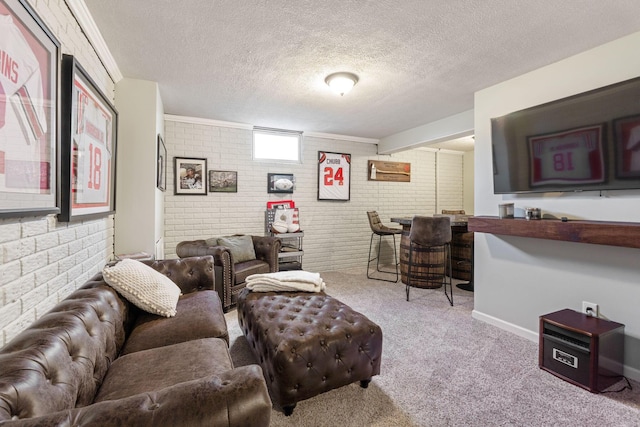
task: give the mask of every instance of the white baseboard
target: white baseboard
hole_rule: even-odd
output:
[[[626,365],[623,368],[623,375],[626,377],[635,381],[640,381],[640,370],[635,368],[630,367]]]
[[[535,332],[486,314],[473,309],[472,313],[472,317],[476,319],[492,325],[537,343],[539,342],[539,336],[538,332]],[[623,371],[623,375],[626,377],[635,381],[640,381],[640,370],[624,364]]]
[[[472,317],[476,319],[495,326],[499,328],[510,332],[534,342],[538,342],[538,333],[529,330],[516,325],[497,318],[483,313],[473,309],[472,313]]]

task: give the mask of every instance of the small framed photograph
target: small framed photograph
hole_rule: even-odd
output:
[[[0,42],[0,218],[59,213],[59,169],[58,169],[60,129],[59,123],[60,111],[59,87],[60,75],[60,43],[32,8],[26,0],[0,0],[0,17],[2,22]]]
[[[166,189],[166,173],[167,151],[162,136],[158,133],[157,140],[157,188],[164,192]]]
[[[207,184],[206,180],[207,160],[203,158],[174,157],[175,169],[175,187],[174,195],[207,195]]]
[[[615,174],[617,178],[635,178],[640,177],[640,114],[628,117],[620,118],[613,120],[616,159]]]
[[[350,201],[350,169],[351,155],[344,153],[338,153],[318,151],[318,200],[325,200],[346,201]]]
[[[268,173],[268,193],[294,193],[294,188],[295,180],[293,174]]]
[[[233,193],[237,192],[237,171],[219,171],[209,170],[209,192],[222,192]]]
[[[105,216],[115,212],[115,206],[117,113],[114,107],[75,58],[70,55],[63,55],[62,66],[61,101],[62,122],[61,127],[61,210],[58,220],[66,222]]]

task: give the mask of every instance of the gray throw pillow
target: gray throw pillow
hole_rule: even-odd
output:
[[[255,260],[256,256],[251,236],[231,236],[231,237],[218,238],[218,245],[224,246],[228,248],[232,255],[235,263],[238,263],[251,260]]]

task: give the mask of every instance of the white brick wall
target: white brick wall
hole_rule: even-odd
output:
[[[438,212],[443,209],[456,210],[463,208],[463,166],[464,162],[463,153],[453,154],[439,152],[436,154],[438,162],[438,173],[437,177],[438,187]]]
[[[371,235],[366,214],[367,210],[377,210],[383,221],[389,223],[390,216],[411,216],[415,214],[432,214],[436,212],[436,152],[417,150],[382,156],[376,154],[376,146],[371,144],[307,137],[303,138],[303,160],[301,164],[258,162],[252,161],[252,134],[251,130],[218,127],[209,125],[165,120],[165,137],[170,163],[168,170],[168,188],[165,194],[165,251],[168,258],[175,257],[175,246],[181,241],[240,233],[264,235],[264,212],[268,200],[293,199],[300,210],[300,223],[305,233],[303,267],[312,271],[326,271],[365,266]],[[210,193],[205,196],[174,196],[173,156],[208,158],[208,170],[232,170],[238,172],[238,193]],[[343,152],[352,154],[350,202],[317,201],[317,151]],[[462,186],[462,155],[438,153],[440,191],[442,208],[461,209],[463,201]],[[371,160],[387,160],[412,163],[411,183],[367,181],[367,162]],[[267,173],[294,173],[296,186],[293,194],[267,194]]]
[[[67,224],[58,222],[54,215],[49,216],[0,219],[0,347],[5,344],[18,333],[38,318],[71,292],[100,270],[113,255],[113,217]],[[64,0],[28,0],[37,13],[61,43],[62,52],[75,56],[107,97],[113,100],[114,84],[102,65],[93,48],[87,40]]]
[[[0,220],[0,228],[3,240],[0,244],[0,326],[2,333],[0,341],[3,345],[24,328],[100,270],[108,259],[112,258],[113,217],[109,217],[104,219],[74,223],[59,223],[53,216]]]

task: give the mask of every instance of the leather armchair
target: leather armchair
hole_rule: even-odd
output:
[[[225,312],[235,306],[239,292],[246,286],[245,280],[249,275],[275,272],[279,271],[278,255],[282,244],[279,238],[271,236],[251,236],[255,251],[256,259],[240,262],[236,262],[231,251],[227,247],[218,245],[210,245],[205,239],[179,242],[176,248],[177,255],[181,258],[197,256],[212,255],[214,259],[215,287],[222,301],[223,308]]]

